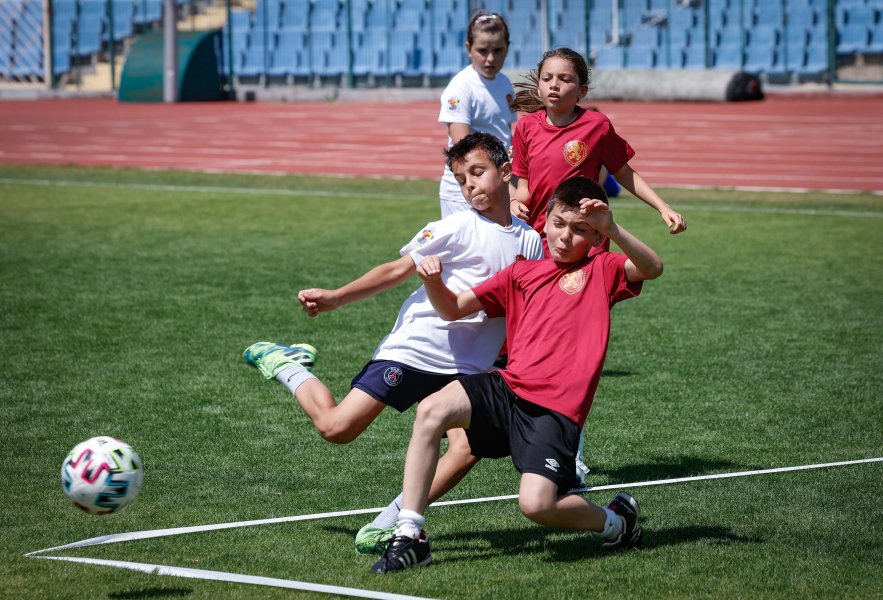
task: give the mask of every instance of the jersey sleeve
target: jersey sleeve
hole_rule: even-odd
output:
[[[616,173],[635,156],[635,152],[628,142],[618,135],[611,122],[607,120],[607,132],[603,135],[601,144],[602,150],[602,161],[610,173]]]
[[[493,318],[504,316],[506,312],[505,308],[507,304],[512,279],[513,265],[508,266],[477,286],[473,288],[473,292],[483,307],[488,317]]]
[[[409,243],[404,246],[400,251],[401,256],[409,255],[417,266],[428,256],[437,255],[444,264],[452,253],[459,238],[459,232],[457,226],[452,223],[458,219],[452,219],[454,215],[442,220],[429,223],[416,234]]]
[[[458,123],[471,125],[472,121],[472,100],[471,93],[467,85],[463,85],[461,77],[456,77],[450,82],[441,95],[441,106],[438,121],[442,124]]]
[[[614,252],[607,252],[600,255],[604,261],[604,274],[605,284],[608,292],[609,304],[611,307],[616,303],[639,295],[642,289],[642,282],[629,282],[626,275],[625,268],[627,257],[622,254]]]
[[[511,146],[509,150],[509,156],[512,167],[513,174],[521,178],[526,178],[528,174],[528,166],[526,136],[526,120],[523,118],[518,120],[513,134]]]

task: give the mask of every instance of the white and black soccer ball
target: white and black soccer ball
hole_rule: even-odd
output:
[[[117,512],[130,503],[139,494],[143,476],[143,466],[140,458],[133,448],[124,442],[109,436],[97,436],[76,445],[67,456],[61,468],[61,480],[63,491],[76,506],[89,514],[102,515]]]

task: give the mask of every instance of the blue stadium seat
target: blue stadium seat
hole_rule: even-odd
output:
[[[134,5],[132,0],[113,0],[113,32],[114,40],[117,41],[131,37],[134,33]]]
[[[103,15],[81,15],[76,22],[77,43],[73,53],[77,56],[87,56],[99,52],[102,48],[102,40],[104,24]]]
[[[338,9],[336,5],[322,4],[313,5],[313,7],[309,14],[309,29],[313,32],[320,32],[325,33],[338,31],[340,27],[338,20]]]
[[[681,66],[686,69],[706,69],[706,54],[704,45],[699,45],[693,44],[685,49],[683,53]]]
[[[535,69],[543,53],[543,48],[537,39],[537,41],[523,44],[517,48],[514,52],[510,52],[511,59],[513,68],[520,69]],[[509,59],[507,59],[507,64],[509,63]]]
[[[309,23],[309,6],[306,2],[289,0],[282,5],[282,10],[280,18],[280,30],[302,32],[307,31]]]
[[[838,54],[850,54],[856,52],[862,52],[866,51],[870,41],[870,31],[867,23],[846,23],[838,32],[838,39],[836,49]]]
[[[621,69],[624,65],[624,51],[622,46],[604,46],[596,52],[594,67],[601,69]]]
[[[642,46],[630,46],[625,54],[626,58],[626,67],[634,69],[651,69],[656,66],[657,58],[655,48],[648,46]]]
[[[827,47],[819,45],[815,45],[807,47],[806,56],[803,65],[798,68],[797,72],[802,75],[817,75],[825,73],[828,68],[828,58]]]
[[[234,74],[240,76],[248,76],[252,77],[266,74],[267,68],[265,62],[269,60],[269,49],[265,49],[260,45],[250,45],[243,54],[241,61],[234,62]]]
[[[775,48],[769,46],[749,45],[745,51],[745,61],[742,68],[747,72],[756,74],[763,73],[768,74],[781,71],[778,67],[778,56]]]
[[[883,53],[883,19],[873,26],[867,48],[868,52],[873,53]]]
[[[781,33],[778,25],[773,23],[761,23],[751,28],[748,32],[749,39],[748,48],[755,46],[760,46],[768,48],[773,48],[779,45],[781,37]]]
[[[722,45],[714,50],[714,67],[721,69],[741,69],[743,62],[743,49],[742,45]]]
[[[465,51],[462,47],[449,45],[436,49],[436,53],[432,71],[432,75],[438,77],[449,77],[460,71],[466,64],[466,55]]]

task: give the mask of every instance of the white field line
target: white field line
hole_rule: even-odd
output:
[[[203,186],[143,184],[137,183],[115,183],[92,181],[60,180],[13,178],[0,178],[0,184],[64,187],[86,187],[191,193],[237,194],[264,196],[349,198],[355,195],[367,198],[395,200],[416,200],[417,198],[393,194],[364,193],[359,191],[345,192],[332,192],[325,190],[305,190]],[[718,212],[780,214],[787,214],[811,216],[832,216],[856,218],[883,218],[883,212],[865,211],[806,209],[784,209],[768,207],[740,207],[705,205],[688,203],[689,209]],[[698,190],[730,190],[756,192],[797,193],[822,192],[838,194],[863,193],[858,190],[835,189],[829,190],[814,190],[807,188],[782,188],[753,186],[747,187],[711,187],[690,185],[670,186]],[[627,201],[617,201],[617,206],[624,208],[636,208],[644,204]],[[870,192],[876,195],[883,195],[883,192]]]
[[[235,528],[309,520],[316,520],[381,512],[382,508],[360,509],[320,513],[237,522],[152,530],[105,535],[63,545],[30,552],[25,556],[30,556],[55,551],[129,541]],[[659,480],[597,486],[574,490],[580,492],[592,492],[640,487],[647,487],[708,480],[742,477],[845,466],[879,462],[883,462],[883,457],[856,460],[725,473]],[[518,494],[438,502],[432,504],[433,507],[449,506],[517,499]]]
[[[373,591],[361,589],[311,583],[243,574],[143,563],[90,558],[68,557],[41,556],[37,558],[113,567],[156,575],[179,577],[291,589],[346,596],[387,600],[428,600],[420,597]]]
[[[358,589],[234,573],[204,570],[154,564],[80,557],[50,556],[37,556],[51,551],[157,537],[179,535],[205,531],[293,521],[311,520],[379,512],[378,508],[332,512],[221,524],[124,533],[97,537],[70,544],[35,551],[25,555],[35,558],[113,567],[151,574],[264,586],[385,600],[427,600],[422,598]],[[707,475],[581,488],[578,492],[590,492],[637,487],[645,487],[708,480],[740,477],[881,462],[883,457],[856,460]],[[431,506],[447,506],[516,499],[516,494],[454,501],[437,502]]]

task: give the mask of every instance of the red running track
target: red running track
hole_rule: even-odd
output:
[[[121,103],[107,99],[0,102],[0,164],[64,164],[283,174],[293,173],[435,179],[441,175],[441,149],[446,142],[445,129],[436,123],[438,104],[428,101],[401,103],[214,103],[151,104]],[[867,190],[883,193],[883,94],[822,93],[817,95],[773,96],[759,103],[670,103],[600,102],[596,106],[610,117],[619,132],[638,152],[631,163],[654,187],[720,187],[782,189]]]

